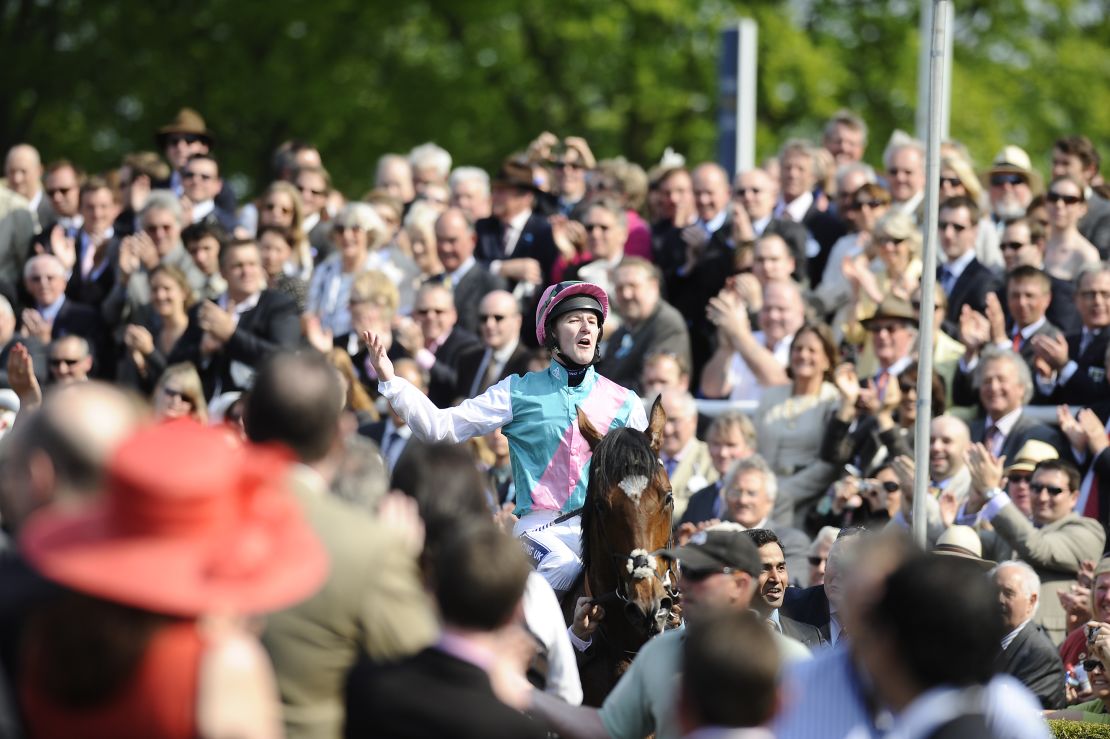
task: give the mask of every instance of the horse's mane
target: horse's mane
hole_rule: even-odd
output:
[[[597,497],[606,495],[624,479],[634,475],[641,475],[652,481],[658,461],[645,434],[635,429],[624,427],[611,431],[603,437],[594,451],[591,460],[587,492],[582,513],[582,559],[584,568],[588,569],[591,561],[589,533],[598,524],[599,508]]]

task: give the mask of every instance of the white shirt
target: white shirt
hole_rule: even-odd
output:
[[[812,192],[807,191],[788,203],[781,199],[774,209],[773,215],[780,218],[785,217],[798,223],[802,223],[807,212],[813,204],[814,200]]]
[[[1004,651],[1008,648],[1020,633],[1025,626],[1029,623],[1028,619],[1023,622],[1016,628],[1003,637],[1001,643],[1001,647]]]
[[[517,243],[526,224],[532,213],[532,210],[525,210],[510,219],[505,228],[504,239],[503,243],[504,247],[504,255],[506,259],[511,257],[515,250]]]
[[[759,401],[764,390],[757,380],[755,375],[738,352],[733,352],[727,372],[727,380],[731,388],[728,400],[737,401]],[[790,346],[795,336],[790,335],[777,342],[771,350],[776,360],[784,367],[788,366]],[[763,331],[755,331],[752,336],[760,345],[766,347],[766,339]]]
[[[723,209],[707,222],[699,221],[710,235],[712,235],[722,227],[727,219],[728,213],[727,209]]]
[[[457,287],[459,283],[476,263],[476,259],[472,256],[461,264],[455,271],[448,273],[448,277],[453,290]]]
[[[53,304],[47,306],[43,306],[36,308],[44,320],[48,322],[53,323],[65,302],[66,298],[63,293]]]
[[[912,196],[909,200],[898,203],[899,202],[892,203],[892,209],[908,216],[916,220],[916,211],[918,207],[924,199],[924,191],[919,191]]]
[[[192,208],[191,215],[192,223],[198,223],[211,213],[215,208],[214,200],[208,200],[194,204]]]
[[[1019,407],[997,420],[993,420],[988,416],[985,421],[984,432],[984,442],[992,426],[996,427],[1000,433],[996,434],[994,443],[991,451],[996,457],[1000,456],[1002,448],[1006,439],[1009,435],[1021,414],[1023,408]]]

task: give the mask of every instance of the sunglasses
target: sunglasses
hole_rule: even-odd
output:
[[[50,358],[48,361],[51,367],[71,366],[79,364],[83,359],[55,358]]]
[[[1056,192],[1049,192],[1046,196],[1046,200],[1051,203],[1063,203],[1067,205],[1073,205],[1082,202],[1082,198],[1080,196],[1068,195]]]
[[[810,565],[815,567],[827,561],[827,557],[810,556],[806,558]]]
[[[414,311],[417,315],[440,315],[448,313],[450,311],[447,309],[435,308],[419,308]]]
[[[326,195],[326,190],[317,190],[307,187],[299,187],[298,189],[302,194],[311,195],[317,197],[322,197]]]
[[[612,228],[608,225],[597,223],[593,224],[585,224],[584,227],[587,232],[592,232],[595,230],[599,230],[603,233],[605,233]]]
[[[1041,483],[1040,484],[1030,483],[1031,490],[1036,494],[1046,491],[1053,497],[1055,497],[1065,492],[1065,489],[1057,486],[1051,486]]]
[[[904,243],[907,239],[901,238],[897,239],[889,236],[880,236],[877,240],[880,245],[886,244],[890,244],[898,246]]]
[[[193,134],[177,134],[168,136],[167,142],[170,147],[175,146],[181,143],[194,144],[198,143],[202,140],[200,136]]]
[[[484,323],[492,319],[495,323],[499,323],[507,318],[507,315],[487,314],[479,314],[479,322]]]
[[[747,188],[736,188],[734,191],[734,195],[739,197],[743,197],[749,193],[754,194],[759,194],[764,191],[759,188],[749,187]]]
[[[938,222],[938,230],[943,232],[951,228],[957,233],[961,233],[970,227],[969,226],[952,222]]]
[[[352,231],[356,231],[356,232],[364,230],[362,227],[354,224],[338,224],[333,227],[337,232]]]
[[[206,181],[214,180],[217,176],[210,174],[191,171],[185,171],[182,175],[182,179],[200,179]]]
[[[1084,670],[1088,673],[1096,671],[1101,671],[1105,672],[1105,668],[1102,662],[1098,660],[1087,659],[1082,662]]]
[[[894,333],[903,328],[906,325],[902,323],[873,323],[868,330],[872,333],[877,334],[884,332]]]
[[[958,187],[963,185],[960,179],[955,177],[940,177],[939,180],[941,186]]]
[[[1032,475],[1013,474],[1009,474],[1008,479],[1009,483],[1013,484],[1030,483],[1032,479]]]
[[[879,200],[869,200],[865,201],[853,202],[850,206],[852,210],[861,210],[865,208],[872,210],[887,206],[889,203]]]
[[[66,195],[74,191],[76,188],[74,185],[69,187],[65,187],[49,188],[45,190],[46,194],[51,198],[57,195]]]
[[[1009,242],[1003,242],[999,245],[1001,250],[1006,251],[1016,251],[1029,245],[1027,243],[1015,241],[1011,241]]]
[[[191,403],[191,402],[187,395],[182,391],[167,387],[162,388],[163,395],[169,399],[174,400],[180,400]]]
[[[990,185],[997,187],[1007,185],[1015,186],[1027,183],[1027,179],[1023,175],[1015,173],[999,173],[990,176]]]

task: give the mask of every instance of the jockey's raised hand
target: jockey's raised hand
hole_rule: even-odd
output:
[[[369,359],[380,381],[387,382],[393,379],[394,375],[393,365],[387,354],[387,350],[381,338],[375,332],[363,331],[362,338],[369,350]]]

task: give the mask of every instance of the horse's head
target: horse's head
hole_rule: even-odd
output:
[[[658,456],[666,417],[658,398],[652,406],[647,432],[627,428],[616,429],[603,437],[580,409],[578,413],[579,426],[593,453],[590,470],[588,491],[583,514],[583,558],[593,598],[603,600],[612,593],[620,603],[627,620],[643,635],[662,632],[675,598],[675,575],[666,562],[656,559],[652,553],[670,544],[673,499],[670,483]]]

